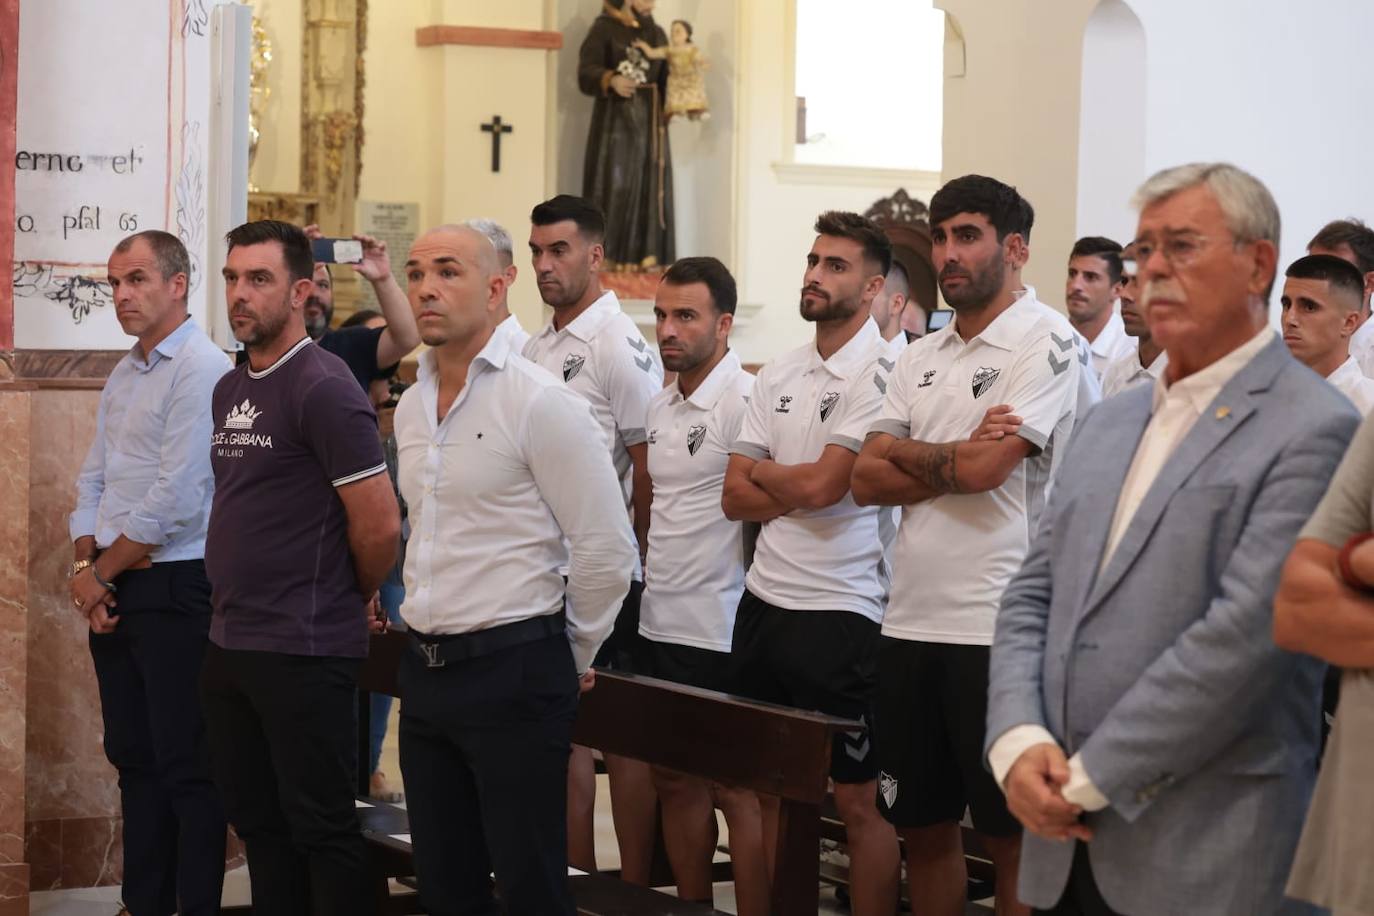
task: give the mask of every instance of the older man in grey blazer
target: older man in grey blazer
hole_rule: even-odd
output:
[[[987,735],[989,763],[1026,829],[1019,891],[1024,901],[1049,913],[1266,914],[1284,910],[1283,888],[1314,779],[1321,664],[1281,650],[1271,640],[1272,603],[1282,563],[1339,461],[1359,418],[1328,384],[1294,360],[1266,321],[1266,302],[1275,274],[1280,215],[1266,187],[1230,164],[1194,164],[1160,172],[1140,188],[1137,251],[1141,298],[1153,336],[1168,353],[1169,368],[1155,385],[1131,389],[1097,407],[1077,430],[1027,562],[1005,592],[992,649]]]

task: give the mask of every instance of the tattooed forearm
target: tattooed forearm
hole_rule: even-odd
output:
[[[942,493],[963,493],[957,477],[957,454],[959,443],[954,442],[937,444],[923,443],[911,439],[895,444],[887,457],[902,470],[933,489]]]

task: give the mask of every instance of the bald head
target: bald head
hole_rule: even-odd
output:
[[[429,230],[417,239],[412,250],[420,247],[422,242],[445,240],[462,248],[468,256],[468,262],[488,276],[501,272],[500,256],[490,238],[476,227],[468,224],[443,224]]]
[[[432,347],[442,347],[451,343],[461,348],[485,340],[502,316],[507,281],[494,246],[485,234],[467,225],[442,225],[424,233],[412,245],[406,264],[407,294],[424,342]]]

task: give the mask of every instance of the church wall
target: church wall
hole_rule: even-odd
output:
[[[1364,0],[1337,0],[1317,5],[1299,5],[1277,0],[1199,4],[1175,0],[1131,0],[1145,27],[1147,50],[1146,172],[1181,162],[1226,158],[1265,181],[1278,202],[1283,222],[1279,272],[1304,252],[1306,242],[1327,221],[1352,215],[1374,223],[1374,181],[1370,181],[1370,151],[1374,149],[1374,125],[1366,115],[1369,74],[1368,36],[1374,33],[1374,5]],[[1282,283],[1280,279],[1270,308],[1275,317]]]
[[[263,191],[280,192],[296,192],[300,190],[301,91],[303,40],[302,0],[251,0],[255,16],[261,23],[271,44],[272,56],[268,79],[273,88],[260,127],[262,135],[249,177],[250,183]],[[398,11],[413,4],[394,4]],[[373,15],[373,19],[392,18],[389,10],[387,17]]]
[[[123,878],[117,776],[104,757],[99,697],[88,649],[86,621],[70,607],[66,574],[72,558],[67,519],[75,500],[74,482],[94,431],[98,388],[38,389],[29,395],[29,443],[32,458],[28,472],[27,571],[26,830],[24,834],[33,890],[115,884]]]
[[[29,873],[24,847],[25,820],[26,726],[28,599],[28,535],[31,390],[0,387],[0,502],[7,510],[0,514],[0,610],[5,624],[0,631],[0,916],[27,913]]]
[[[1118,195],[1115,201],[1080,201],[1080,130],[1100,130],[1104,119],[1079,111],[1082,97],[1099,98],[1081,85],[1084,31],[1098,0],[1066,0],[1052,4],[1015,0],[989,5],[975,0],[936,0],[954,18],[963,37],[967,66],[945,80],[944,175],[984,172],[1016,184],[1037,209],[1028,277],[1048,303],[1062,304],[1062,268],[1075,237],[1106,232],[1129,233],[1134,223],[1121,209],[1142,179],[1161,168],[1198,160],[1228,160],[1259,176],[1276,196],[1285,224],[1279,269],[1301,254],[1306,240],[1327,220],[1350,215],[1374,220],[1374,184],[1368,181],[1368,150],[1374,147],[1374,125],[1357,113],[1368,71],[1365,38],[1374,28],[1374,6],[1360,0],[1341,0],[1316,7],[1295,6],[1282,0],[1230,1],[1200,4],[1179,0],[1129,0],[1125,3],[1143,25],[1145,55],[1143,125],[1144,149],[1136,175],[1119,169],[1119,187],[1094,186],[1090,193]]]
[[[523,256],[530,208],[546,196],[547,106],[546,56],[555,51],[449,45],[417,48],[415,30],[432,24],[538,30],[545,26],[544,0],[511,0],[498,4],[476,0],[435,0],[431,3],[408,3],[382,8],[373,3],[369,16],[361,200],[419,203],[421,228],[477,217],[492,217],[512,231],[520,273],[510,296],[511,309],[529,330],[542,322],[539,299]],[[491,172],[491,135],[479,129],[496,114],[515,129],[501,140],[501,172]]]

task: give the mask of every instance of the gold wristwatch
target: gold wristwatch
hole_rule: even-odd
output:
[[[75,578],[79,573],[93,565],[93,560],[89,559],[83,559],[73,562],[70,572],[70,578]]]

